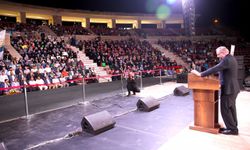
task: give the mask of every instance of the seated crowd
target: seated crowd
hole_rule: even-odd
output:
[[[231,45],[236,45],[236,47],[234,55],[239,56],[237,55],[242,55],[246,56],[249,54],[245,54],[250,47],[250,46],[247,45],[243,43],[246,43],[240,40],[242,39],[236,39],[218,40],[214,39],[216,40],[200,41],[158,41],[158,44],[165,48],[166,49],[173,52],[180,57],[192,67],[194,67],[195,66],[198,71],[203,71],[218,63],[219,60],[216,58],[215,49],[220,46],[223,45],[230,49]],[[249,64],[245,63],[246,67],[250,66],[250,61]]]
[[[148,36],[177,36],[184,35],[184,31],[185,30],[176,28],[162,29],[148,28],[148,29],[146,28],[144,29],[135,29],[135,31],[140,37],[144,37],[146,38]]]
[[[130,32],[128,30],[115,28],[99,27],[91,27],[91,29],[96,35],[103,36],[130,36]]]
[[[66,35],[88,35],[95,34],[101,36],[130,36],[130,32],[127,30],[123,29],[119,29],[103,27],[91,27],[89,30],[85,28],[80,25],[67,26],[59,25],[49,25],[49,28],[59,36]]]
[[[201,71],[205,70],[214,65],[219,61],[217,60],[215,54],[214,49],[220,45],[221,43],[222,45],[221,41],[211,41],[207,42],[203,41],[194,42],[188,41],[158,41],[158,45],[159,44],[167,50],[168,50],[174,53],[180,57],[186,62],[188,63],[190,67],[194,67],[194,64],[197,70]]]
[[[18,36],[19,37],[13,37],[11,43],[16,50],[20,53],[23,59],[17,60],[9,56],[8,52],[4,53],[4,59],[0,63],[0,88],[6,88],[3,90],[1,90],[1,94],[9,94],[22,92],[22,87],[12,88],[10,87],[22,86],[26,85],[28,90],[29,91],[50,89],[69,86],[70,85],[82,84],[82,80],[79,81],[79,79],[86,75],[89,76],[94,74],[89,69],[85,68],[83,63],[81,61],[77,61],[77,54],[68,48],[63,40],[59,38],[51,38],[47,37],[43,39],[34,39],[30,38],[26,39]],[[87,72],[87,74],[84,73]]]
[[[89,31],[83,27],[79,25],[68,26],[56,25],[49,25],[49,28],[54,32],[58,35],[56,36],[69,35],[89,35],[92,33]]]
[[[31,32],[36,31],[38,30],[38,26],[31,24],[17,23],[2,21],[0,19],[0,29],[5,30],[7,30],[9,32]]]
[[[152,47],[150,43],[146,41],[142,41],[133,39],[116,41],[106,41],[99,38],[89,41],[83,41],[85,52],[88,57],[96,62],[98,66],[104,66],[109,65],[108,73],[113,75],[120,74],[126,69],[130,69],[136,72],[141,71],[147,71],[142,73],[146,76],[151,76],[155,73],[149,71],[156,69],[159,67],[168,67],[177,66],[176,62],[165,56],[158,50]]]
[[[10,94],[23,92],[23,86],[27,86],[28,91],[43,90],[65,87],[73,85],[82,84],[82,77],[92,78],[96,76],[95,68],[86,68],[83,62],[77,60],[77,54],[70,49],[62,37],[42,36],[38,38],[26,36],[14,36],[10,39],[12,45],[23,58],[19,60],[13,58],[6,50],[3,60],[0,60],[0,94]],[[143,77],[148,76],[152,76],[160,74],[157,70],[162,69],[161,75],[172,75],[186,71],[186,67],[183,70],[182,66],[178,66],[175,60],[172,61],[160,51],[152,47],[150,43],[146,41],[141,41],[136,39],[118,40],[104,40],[99,37],[92,40],[84,41],[70,40],[71,44],[79,46],[85,52],[88,57],[96,62],[98,66],[106,67],[106,71],[112,76],[112,80],[119,80],[121,74],[125,74],[129,72],[142,72]],[[218,62],[215,56],[214,49],[222,44],[229,48],[231,43],[237,45],[237,49],[246,49],[245,45],[240,45],[242,42],[226,40],[209,40],[207,41],[158,41],[159,45],[168,50],[173,52],[187,62],[191,67],[195,66],[197,70],[202,71],[212,66]],[[55,26],[51,26],[52,30],[54,28],[58,31],[57,35],[68,34],[81,34],[85,35],[91,32],[79,26],[71,27]],[[109,29],[101,28],[93,28],[94,34],[111,35],[126,35],[126,30]],[[0,22],[1,28],[16,31],[29,31],[29,25],[20,25],[6,24]],[[152,31],[152,35],[165,35],[165,33],[156,32]],[[94,78],[86,82],[97,82]],[[31,31],[36,31],[36,28],[30,27]]]

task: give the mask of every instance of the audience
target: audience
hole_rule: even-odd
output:
[[[0,21],[0,28],[5,29],[9,32],[13,33],[18,31],[25,34],[20,34],[12,35],[11,42],[12,45],[22,57],[20,60],[11,57],[9,52],[5,50],[3,60],[0,60],[0,88],[6,88],[0,91],[0,95],[4,94],[9,95],[23,92],[23,86],[27,86],[28,91],[44,90],[58,88],[67,87],[73,85],[82,85],[82,77],[88,78],[87,83],[97,82],[98,75],[94,67],[87,68],[82,61],[77,61],[77,54],[67,47],[63,37],[43,36],[39,38],[32,36],[26,36],[30,33],[39,31],[38,27],[34,25],[15,23],[9,23]],[[126,72],[142,72],[143,77],[160,75],[158,70],[161,69],[161,75],[166,75],[172,76],[179,73],[187,71],[187,69],[180,66],[175,61],[164,55],[158,50],[152,47],[150,43],[145,40],[141,41],[138,39],[116,40],[104,40],[99,37],[92,40],[84,41],[79,41],[72,37],[70,43],[77,46],[86,53],[86,55],[100,66],[105,67],[108,74],[112,75],[112,80],[120,80],[123,73],[127,77]],[[220,45],[224,45],[228,47],[232,44],[237,44],[236,55],[248,55],[242,52],[249,48],[249,45],[244,45],[242,41],[220,40],[194,41],[163,41],[159,40],[158,44],[182,58],[186,63],[200,71],[205,70],[218,62],[214,55],[214,49]],[[76,25],[74,26],[49,26],[58,36],[67,34],[70,35],[88,35],[93,34],[111,36],[130,36],[131,31],[122,29],[96,28],[92,27],[91,30]],[[184,31],[176,29],[136,29],[136,33],[141,36],[160,36],[183,35]]]

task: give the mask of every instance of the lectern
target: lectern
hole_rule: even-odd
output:
[[[218,91],[220,88],[220,84],[218,78],[212,76],[206,77],[200,77],[195,75],[189,72],[188,77],[188,88],[193,90],[194,110],[194,125],[189,127],[191,129],[206,132],[217,134],[219,131],[220,126],[218,123]]]

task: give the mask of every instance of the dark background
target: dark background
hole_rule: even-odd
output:
[[[248,8],[247,1],[239,0],[194,0],[195,4],[196,14],[198,14],[198,17],[196,21],[196,26],[208,27],[213,25],[213,19],[217,19],[220,21],[217,25],[229,27],[240,32],[243,37],[250,39],[248,28],[250,24],[248,20],[246,20],[250,17],[246,15],[250,14],[246,11],[250,8]],[[157,7],[161,4],[166,4],[166,0],[72,0],[68,1],[64,0],[42,0],[38,1],[30,0],[7,0],[9,1],[28,4],[58,8],[74,9],[78,9],[94,11],[122,12],[135,13],[149,13],[154,14]],[[181,0],[176,0],[175,4],[170,6],[173,13],[182,12]]]

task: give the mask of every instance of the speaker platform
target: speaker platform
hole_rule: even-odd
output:
[[[148,112],[153,110],[159,108],[160,104],[160,102],[152,97],[147,97],[145,98],[139,99],[137,103],[137,106],[138,110]]]
[[[184,86],[178,86],[180,87],[176,87],[174,90],[174,95],[177,96],[185,96],[189,94],[190,93],[189,89]]]
[[[113,119],[113,118],[109,112],[105,111],[102,111],[97,113],[89,115],[88,115],[82,118],[81,124],[82,130],[92,134],[98,134],[105,131],[110,129],[113,128],[116,122]]]

